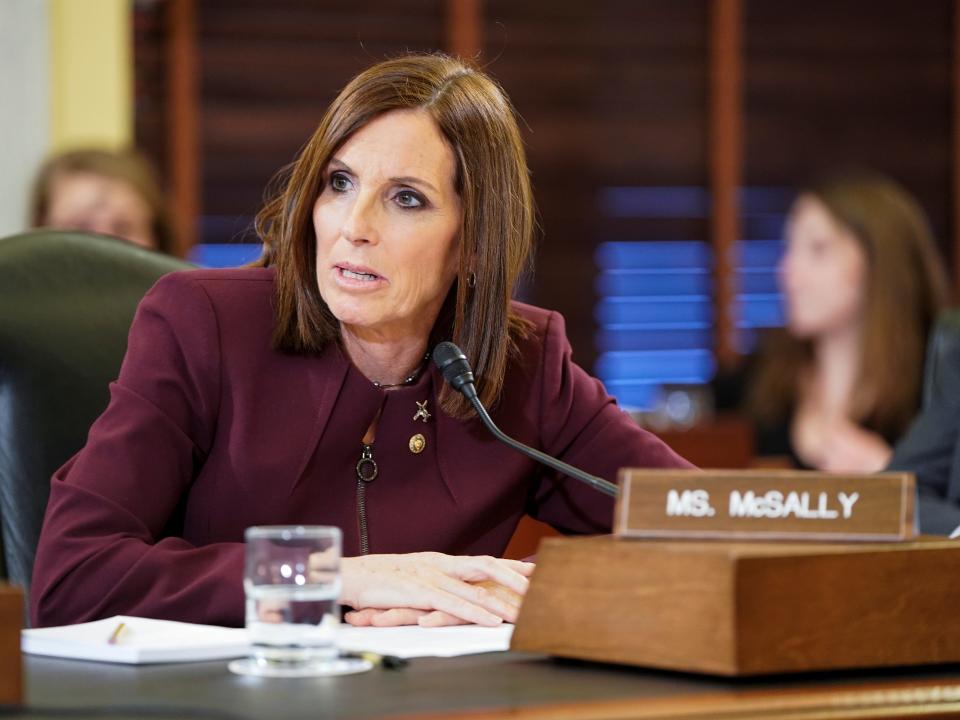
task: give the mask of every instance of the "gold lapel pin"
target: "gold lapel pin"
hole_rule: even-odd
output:
[[[419,454],[424,450],[427,441],[423,435],[418,433],[412,436],[409,441],[409,448],[412,453]]]

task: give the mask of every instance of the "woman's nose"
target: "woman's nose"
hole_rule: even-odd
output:
[[[379,214],[375,197],[368,197],[360,193],[350,207],[342,225],[341,233],[346,240],[354,244],[375,243],[379,242]]]

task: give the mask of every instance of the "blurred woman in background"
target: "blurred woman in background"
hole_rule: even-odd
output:
[[[792,205],[786,226],[787,248],[779,270],[786,311],[786,326],[764,345],[747,394],[747,408],[757,423],[759,455],[788,455],[795,465],[835,472],[872,472],[884,469],[891,457],[891,446],[904,433],[920,406],[924,354],[929,331],[946,298],[946,280],[927,221],[917,202],[893,180],[874,174],[860,173],[837,176],[803,190]]]
[[[133,152],[120,152],[98,149],[84,149],[55,155],[46,161],[36,176],[31,197],[30,222],[32,226],[82,231],[114,236],[149,249],[172,254],[175,248],[173,227],[155,171],[145,158]]]

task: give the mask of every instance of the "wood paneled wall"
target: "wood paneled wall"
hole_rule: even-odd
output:
[[[837,165],[864,165],[894,176],[921,199],[945,252],[952,254],[952,109],[953,0],[903,1],[816,0],[801,3],[790,0],[753,0],[745,4],[745,182],[754,185],[794,185]]]
[[[527,287],[530,299],[564,312],[577,360],[588,367],[593,363],[594,248],[604,239],[665,240],[719,238],[715,217],[608,218],[598,208],[598,188],[609,186],[696,186],[734,194],[738,175],[745,186],[794,186],[836,165],[868,165],[895,176],[917,195],[928,213],[946,258],[960,275],[960,253],[955,251],[957,178],[957,37],[960,33],[955,0],[806,0],[605,0],[588,4],[577,0],[256,0],[206,0],[195,4],[199,78],[196,101],[199,144],[195,164],[203,241],[227,241],[241,236],[258,208],[269,177],[293,158],[340,87],[360,69],[384,57],[406,51],[480,47],[477,62],[504,85],[522,117],[542,226],[536,274]],[[164,2],[136,5],[137,136],[173,180],[169,145],[179,130],[166,124],[168,95],[161,45],[174,35]],[[727,41],[740,70],[732,91],[742,140],[737,172],[716,175],[718,142],[731,135],[717,132],[716,89],[710,75],[719,59],[715,48]],[[737,24],[724,31],[716,11],[718,6],[737,7]]]
[[[706,185],[708,178],[706,97],[707,89],[707,2],[685,0],[611,1],[600,5],[571,1],[517,3],[510,0],[487,0],[485,7],[485,68],[503,84],[521,115],[542,227],[531,298],[534,302],[560,311],[567,320],[567,329],[577,360],[589,368],[594,361],[595,247],[602,240],[707,239],[706,218],[607,218],[600,210],[598,189],[604,186],[637,185]]]

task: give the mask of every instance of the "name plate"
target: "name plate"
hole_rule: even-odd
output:
[[[658,470],[625,468],[619,474],[621,488],[615,511],[614,534],[621,537],[650,538],[695,538],[751,540],[899,541],[914,538],[915,477],[909,473],[883,473],[871,475],[844,475],[807,471],[719,470]]]

